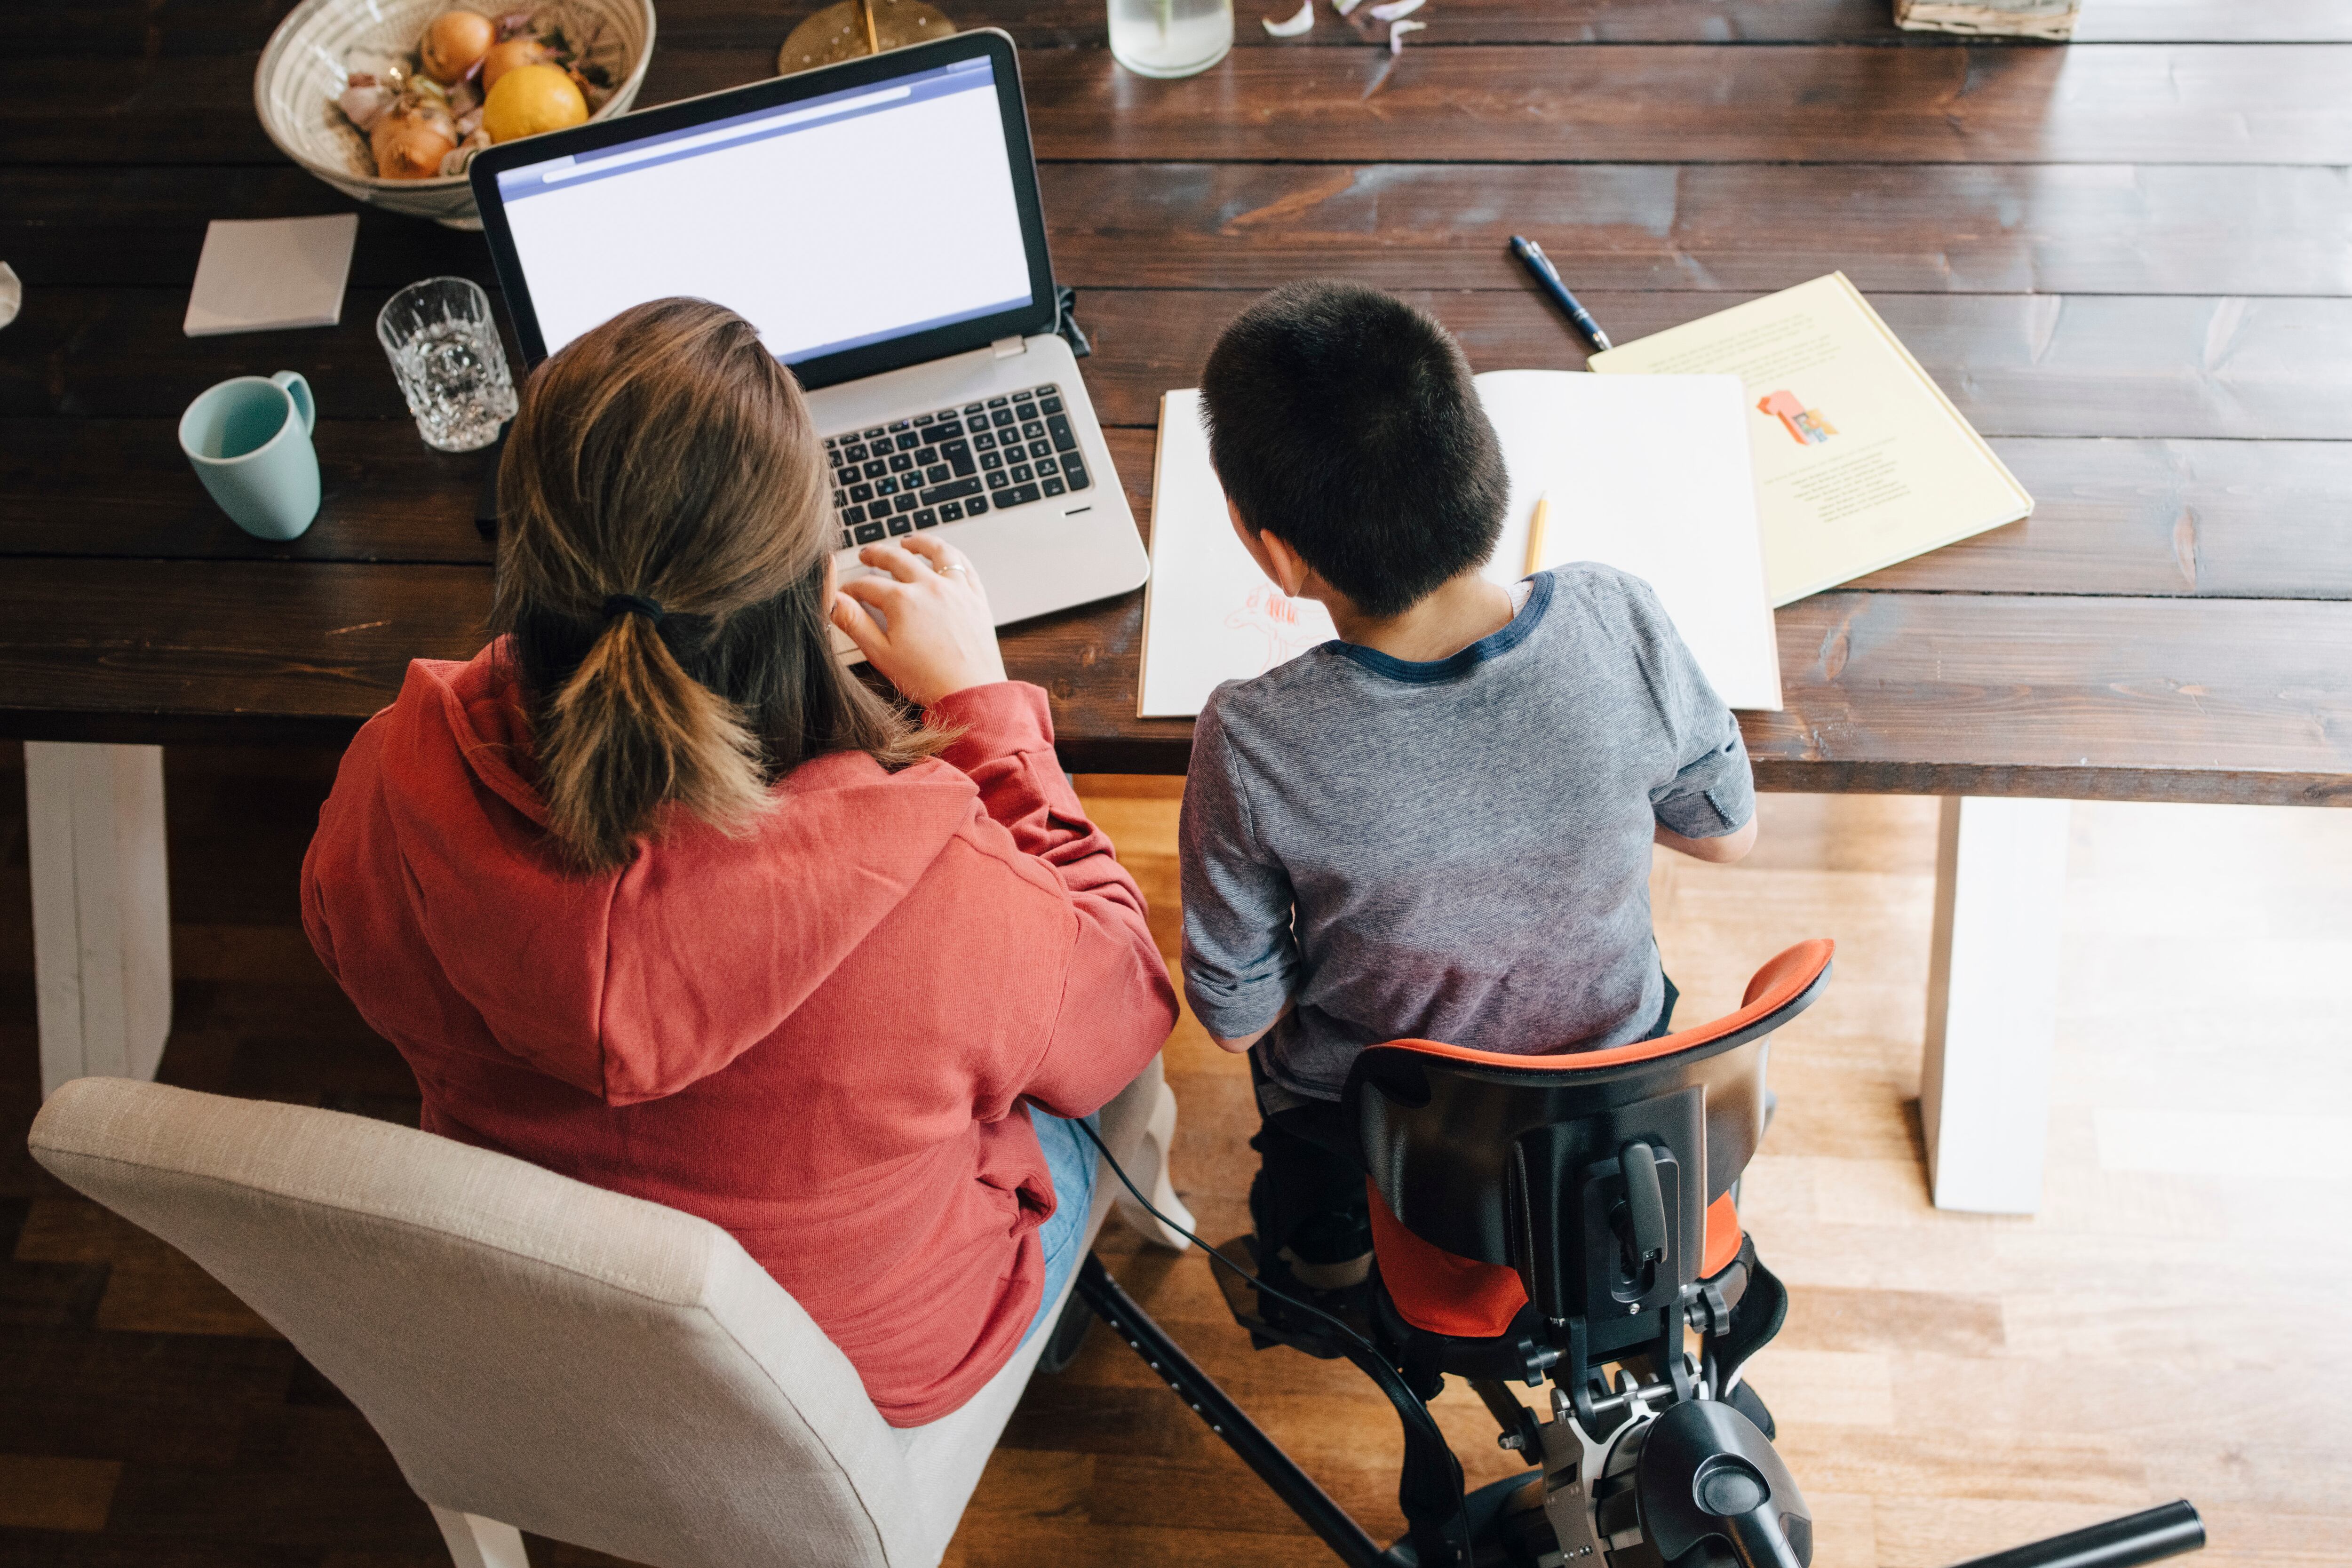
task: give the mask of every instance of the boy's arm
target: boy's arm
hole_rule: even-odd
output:
[[[1286,999],[1273,1022],[1246,1035],[1232,1038],[1221,1037],[1212,1033],[1211,1038],[1221,1049],[1236,1054],[1244,1054],[1292,1011],[1293,1004]]]
[[[1643,626],[1645,659],[1651,664],[1652,688],[1672,749],[1676,771],[1670,780],[1652,791],[1654,843],[1705,861],[1726,864],[1742,858],[1754,846],[1757,835],[1752,773],[1738,721],[1713,689],[1647,584],[1639,584],[1634,600]]]
[[[1690,837],[1675,832],[1660,823],[1654,826],[1654,843],[1704,861],[1719,864],[1734,862],[1745,857],[1754,847],[1758,835],[1757,819],[1751,815],[1746,824],[1732,833],[1710,837]]]
[[[1226,1050],[1245,1051],[1288,1012],[1297,958],[1291,921],[1292,892],[1286,873],[1256,839],[1245,781],[1218,718],[1214,695],[1198,721],[1180,823],[1181,873],[1183,907],[1183,976],[1187,999],[1209,1035]]]

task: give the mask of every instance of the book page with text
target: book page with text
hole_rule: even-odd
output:
[[[1591,368],[1600,374],[1737,375],[1745,386],[1772,605],[1777,606],[2031,513],[2032,500],[1840,272],[1591,356]]]

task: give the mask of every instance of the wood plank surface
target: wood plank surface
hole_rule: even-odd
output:
[[[1448,0],[1415,48],[1457,44],[1844,42],[1933,47],[1944,38],[1897,30],[1882,0],[1560,0],[1533,7],[1518,0]],[[47,6],[32,12],[14,42],[28,54],[172,57],[250,51],[285,12],[278,0],[100,0],[94,4]],[[2352,42],[2352,16],[2333,0],[2098,0],[2077,26],[2075,42]],[[658,11],[660,38],[671,47],[773,49],[812,6],[765,0],[665,0]],[[953,20],[965,28],[992,25],[1010,30],[1024,49],[1097,46],[1104,42],[1103,5],[1092,0],[957,0]],[[1238,0],[1236,47],[1361,47],[1360,35],[1326,13],[1305,38],[1276,41],[1255,24],[1279,6]]]
[[[1934,842],[1931,802],[1780,795],[1763,801],[1759,850],[1737,868],[1658,859],[1651,890],[1661,950],[1695,1019],[1727,1009],[1763,953],[1799,935],[1835,934],[1839,969],[1822,1001],[1774,1043],[1780,1112],[1743,1188],[1742,1219],[1792,1295],[1787,1323],[1752,1371],[1817,1519],[1813,1568],[1927,1568],[2186,1494],[2212,1536],[2200,1568],[2322,1568],[2348,1561],[2337,1481],[2352,1459],[2342,1367],[2292,1341],[2248,1341],[2242,1303],[2214,1299],[2217,1271],[2250,1290],[2342,1296],[2346,1262],[2303,1243],[2329,1224],[2326,1190],[2197,1168],[2220,1130],[2251,1110],[2293,1136],[2326,1130],[2352,1082],[2332,977],[2347,953],[2352,816],[2136,805],[2078,808],[2047,1203],[2032,1223],[1933,1211],[1916,1166],[1916,1077]],[[221,1321],[222,1292],[190,1264],[45,1177],[22,1151],[37,1095],[25,867],[0,864],[0,1561],[130,1568],[428,1568],[440,1560],[427,1517],[354,1408],[283,1342]],[[163,1078],[194,1089],[355,1110],[414,1125],[415,1083],[320,971],[299,928],[296,869],[337,760],[331,751],[180,748],[167,757],[175,950],[205,966],[184,980]],[[1128,1568],[1138,1562],[1323,1568],[1332,1560],[1113,1336],[1097,1331],[1067,1373],[1033,1382],[964,1516],[947,1568]],[[1394,1529],[1393,1423],[1359,1373],[1283,1351],[1255,1352],[1217,1306],[1206,1260],[1146,1252],[1114,1220],[1098,1247],[1130,1292],[1370,1529]],[[1244,1063],[1216,1050],[1187,1017],[1166,1053],[1179,1109],[1174,1181],[1213,1238],[1244,1230],[1254,1128]],[[1087,806],[1149,894],[1166,955],[1179,929],[1172,780],[1086,778]],[[2103,1128],[2116,1113],[2168,1116],[2188,1130],[2175,1168],[2117,1168]],[[1513,1472],[1472,1396],[1452,1386],[1436,1407],[1474,1481]],[[2321,1110],[2278,1110],[2242,1069],[2247,1038]],[[0,747],[0,840],[22,835],[22,777]],[[539,1568],[618,1568],[596,1554],[533,1539]],[[2280,965],[2277,931],[2295,932],[2294,963]]]
[[[1867,590],[2167,596],[2177,594],[2254,598],[2352,599],[2352,446],[2319,442],[2093,441],[2011,438],[1994,441],[1995,449],[2037,502],[2032,517],[1858,579],[1852,586]]]
[[[1302,162],[1665,162],[2116,163],[2337,164],[2352,163],[2352,121],[2339,108],[2352,89],[2352,45],[2110,45],[2074,50],[1981,45],[1895,48],[1791,46],[1633,45],[1550,50],[1478,45],[1411,51],[1370,103],[1364,95],[1387,58],[1381,50],[1239,49],[1209,73],[1180,82],[1150,82],[1120,70],[1104,49],[1041,50],[1024,58],[1024,76],[1037,156],[1047,160],[1130,162],[1263,160],[1270,149]],[[53,58],[0,58],[0,163],[173,164],[278,162],[249,107],[251,61],[238,56],[129,61],[100,79]],[[642,97],[647,106],[765,78],[772,69],[772,50],[659,48]]]
[[[1766,290],[1840,268],[1868,292],[2341,295],[2352,291],[2352,186],[2340,169],[2179,165],[1730,164],[1462,165],[1060,164],[1040,170],[1056,276],[1080,287],[1267,287],[1302,275],[1339,274],[1386,288],[1525,289],[1506,243],[1514,232],[1536,237],[1579,289]],[[298,169],[242,166],[85,168],[0,168],[0,250],[31,287],[186,287],[210,217],[246,210],[293,215],[346,210],[341,196]],[[362,289],[394,289],[418,277],[456,273],[496,285],[481,238],[371,210],[363,214],[351,282]]]
[[[2352,443],[2045,439],[1997,438],[1994,447],[2038,502],[2033,517],[1866,576],[1853,586],[1878,591],[2336,599],[2352,598]],[[264,542],[241,531],[213,506],[177,452],[171,420],[0,419],[0,555],[487,564],[492,548],[471,521],[481,458],[431,451],[399,420],[326,422],[318,434],[325,489],[320,518],[296,542]],[[1124,426],[1108,432],[1115,469],[1148,538],[1155,432]]]
[[[1744,721],[1762,787],[2352,805],[2352,6],[2336,0],[2092,0],[2073,47],[1898,33],[1884,0],[1433,0],[1405,58],[1368,100],[1384,55],[1325,12],[1307,39],[1269,41],[1255,22],[1292,0],[1241,0],[1231,60],[1181,83],[1129,78],[1102,49],[1102,0],[946,0],[960,22],[1006,25],[1021,43],[1055,261],[1099,347],[1085,372],[1145,528],[1158,394],[1192,382],[1215,330],[1257,289],[1303,273],[1339,273],[1409,292],[1459,331],[1478,367],[1583,363],[1580,347],[1501,252],[1512,231],[1539,237],[1620,342],[1843,267],[2038,497],[2035,516],[1786,608],[1778,618],[1789,710]],[[2340,1268],[2296,1251],[2324,1209],[2207,1174],[2105,1169],[2098,1119],[2116,1106],[2204,1116],[2255,1031],[2271,1067],[2328,1102],[2346,1058],[2329,955],[2347,933],[2342,819],[2139,806],[2079,811],[2068,1012],[2046,1212],[2029,1227],[1927,1209],[1914,1111],[1933,816],[1920,802],[1780,794],[1748,866],[1662,863],[1652,891],[1664,950],[1696,1017],[1728,1006],[1763,951],[1819,929],[1841,940],[1838,984],[1774,1056],[1782,1111],[1748,1184],[1746,1217],[1795,1294],[1789,1326],[1757,1372],[1821,1521],[1815,1568],[1927,1568],[2185,1492],[2207,1513],[2213,1568],[2342,1563],[2340,1397],[2289,1352],[2246,1352],[2242,1306],[2211,1301],[2210,1278],[2332,1301]],[[340,744],[419,657],[464,658],[481,644],[488,552],[469,517],[480,458],[435,455],[416,440],[370,328],[387,291],[426,274],[491,277],[479,238],[368,212],[341,328],[189,342],[178,324],[207,219],[349,210],[267,143],[249,107],[255,54],[288,0],[99,0],[12,8],[0,28],[0,250],[29,284],[0,357],[0,733],[167,742],[178,991],[167,1080],[415,1121],[414,1082],[320,972],[298,927],[294,872]],[[0,871],[0,1559],[159,1568],[408,1568],[439,1557],[429,1523],[356,1410],[182,1258],[63,1193],[22,1152],[37,1094],[24,862]],[[950,1567],[1329,1561],[1125,1350],[1098,1334],[1069,1374],[1032,1388],[950,1549]],[[1390,1417],[1351,1371],[1244,1347],[1199,1262],[1141,1254],[1114,1230],[1105,1243],[1121,1277],[1368,1524],[1394,1524]],[[292,544],[254,542],[220,518],[176,454],[172,422],[194,392],[228,374],[299,368],[320,391],[323,515]],[[1181,770],[1190,726],[1134,720],[1139,594],[1012,629],[1011,672],[1045,686],[1073,768]],[[1245,1226],[1247,1081],[1187,1021],[1171,1050],[1182,1115],[1176,1179],[1213,1236]],[[799,0],[666,0],[646,104],[765,76]],[[1094,779],[1092,806],[1145,885],[1163,944],[1178,929],[1171,779]],[[1516,1468],[1459,1389],[1437,1411],[1476,1479]],[[0,745],[0,838],[21,836],[22,780]],[[535,1563],[615,1568],[597,1554],[534,1540]]]
[[[1741,716],[1763,786],[2318,804],[2352,797],[2352,603],[1833,592],[1799,602],[1778,616],[1785,712]],[[482,568],[222,562],[196,574],[170,562],[17,559],[0,581],[0,732],[54,739],[335,740],[391,700],[410,658],[465,658],[481,647],[490,580]],[[1182,772],[1190,750],[1190,722],[1134,717],[1140,633],[1139,595],[1027,623],[1005,640],[1008,671],[1049,691],[1064,762],[1072,771]],[[106,630],[135,606],[140,637]]]
[[[2352,439],[2352,299],[1878,294],[1873,303],[1965,415],[1987,436]],[[328,418],[402,418],[405,410],[372,329],[387,290],[351,289],[339,328],[189,341],[178,332],[186,298],[177,290],[47,289],[0,342],[0,417],[71,416],[138,419],[173,416],[205,386],[230,374],[266,374],[299,361]],[[1219,329],[1247,302],[1252,290],[1092,290],[1082,302],[1082,317],[1097,346],[1083,373],[1100,417],[1109,425],[1152,426],[1163,390],[1192,384]],[[1548,301],[1529,285],[1512,290],[1400,290],[1455,331],[1476,369],[1580,366],[1584,350]],[[1585,301],[1621,342],[1704,315],[1750,296],[1591,290]]]
[[[1975,46],[1928,49],[1648,45],[1554,52],[1472,46],[1412,54],[1369,105],[1363,97],[1379,65],[1337,50],[1238,50],[1213,72],[1181,84],[1142,83],[1086,50],[1038,54],[1024,68],[1039,156],[1117,162],[1256,158],[1271,146],[1307,161],[1671,162],[1707,161],[2112,162],[2337,163],[2352,161],[2352,122],[2339,110],[2352,85],[2352,46],[2116,45],[2077,51]]]
[[[1360,96],[1379,58],[1328,19],[1304,47],[1265,42],[1246,8],[1233,59],[1186,83],[1141,82],[1108,60],[1092,0],[976,0],[965,21],[1007,20],[1023,40],[1057,258],[1099,349],[1085,374],[1139,503],[1160,392],[1192,382],[1217,329],[1255,289],[1300,272],[1344,272],[1403,290],[1454,328],[1478,368],[1582,363],[1581,346],[1502,254],[1510,231],[1543,238],[1621,342],[1842,265],[2043,502],[2034,520],[1895,567],[1782,617],[1805,699],[1756,746],[1769,783],[1885,788],[1959,777],[1943,744],[1979,752],[1977,780],[2043,790],[2063,775],[2132,794],[2259,784],[2273,799],[2326,795],[2334,690],[2302,682],[2304,652],[2329,653],[2346,580],[2347,452],[2352,429],[2352,123],[2341,114],[2352,47],[2177,40],[2327,37],[2327,14],[2308,6],[2109,1],[2111,42],[2064,49],[1897,35],[1876,0],[1449,1],[1374,100]],[[468,516],[479,462],[417,446],[369,325],[388,289],[425,272],[489,277],[479,239],[369,213],[341,327],[191,343],[175,330],[207,218],[337,209],[341,200],[281,162],[253,126],[245,83],[271,9],[259,0],[109,1],[41,15],[0,66],[0,244],[31,285],[25,314],[0,342],[0,545],[26,576],[87,570],[81,620],[10,645],[42,689],[7,723],[187,735],[339,733],[387,695],[407,652],[465,653],[478,638],[486,550]],[[320,394],[327,500],[320,524],[290,546],[249,541],[217,517],[176,458],[170,423],[189,396],[226,374],[301,368]],[[1055,691],[1073,755],[1098,767],[1181,764],[1184,727],[1130,720],[1138,602],[1132,595],[1016,631],[1013,661]],[[798,6],[673,0],[646,101],[760,77]],[[2296,639],[2242,635],[2230,603],[2286,605]],[[2133,735],[2178,745],[2179,778],[2157,782]],[[2048,694],[2050,726],[2015,723],[2008,706]],[[2070,761],[2056,738],[2081,714],[2095,743]],[[1978,658],[1945,646],[1979,615]],[[1923,679],[1906,649],[1943,649]]]
[[[313,435],[321,467],[322,511],[308,531],[292,542],[260,541],[239,529],[210,500],[178,447],[175,419],[0,419],[0,555],[138,556],[158,559],[391,562],[412,563],[488,563],[491,549],[472,521],[483,456],[440,453],[425,446],[406,419],[325,421]]]
[[[1525,277],[1507,250],[1513,233],[1536,237],[1577,289],[1769,290],[1840,268],[1868,292],[2335,293],[2352,291],[2352,187],[2339,169],[2122,165],[1838,164],[1492,165],[1063,164],[1041,170],[1057,273],[1082,287],[1182,286],[1211,275],[1226,287],[1267,287],[1297,277],[1331,272],[1387,288],[1522,289]]]
[[[2352,300],[2103,296],[1879,295],[1872,301],[1890,326],[1974,426],[1984,435],[2342,439],[2352,430]],[[1085,366],[1089,390],[1108,423],[1151,424],[1163,389],[1193,384],[1215,334],[1248,297],[1199,292],[1095,290],[1084,303],[1097,353]],[[1444,321],[1477,369],[1582,365],[1583,346],[1531,285],[1514,291],[1398,290]],[[1593,290],[1580,295],[1617,341],[1626,342],[1715,311],[1746,298]]]

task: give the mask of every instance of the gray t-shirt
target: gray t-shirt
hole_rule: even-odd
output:
[[[1615,1045],[1644,1037],[1664,1003],[1647,892],[1654,824],[1694,838],[1736,832],[1753,814],[1751,771],[1739,731],[1645,582],[1606,566],[1582,563],[1535,576],[1525,604],[1507,626],[1444,660],[1413,663],[1334,639],[1255,679],[1219,686],[1199,719],[1181,822],[1185,988],[1194,1013],[1215,1037],[1235,1038],[1265,1026],[1290,999],[1297,1007],[1257,1048],[1269,1079],[1297,1095],[1336,1100],[1361,1047],[1402,1037],[1525,1054]]]

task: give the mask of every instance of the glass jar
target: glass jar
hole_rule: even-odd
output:
[[[1108,37],[1113,57],[1129,70],[1152,78],[1181,78],[1204,71],[1222,60],[1232,47],[1234,25],[1232,0],[1108,0]]]

